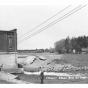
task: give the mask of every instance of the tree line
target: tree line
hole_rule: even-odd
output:
[[[45,49],[37,49],[25,50],[18,50],[18,53],[54,53],[55,51],[55,49],[53,48],[48,48],[50,49],[47,48]]]
[[[55,49],[56,52],[61,53],[72,53],[73,51],[74,49],[76,53],[81,53],[82,52],[82,48],[88,48],[88,36],[84,36],[74,37],[70,38],[69,36],[65,39],[61,39],[61,40],[54,43]]]
[[[70,38],[69,35],[67,38],[63,39],[60,40],[54,43],[54,48],[38,49],[26,50],[18,50],[18,53],[48,53],[46,52],[51,53],[56,53],[54,52],[61,53],[74,53],[73,51],[75,51],[75,53],[79,53],[81,53],[83,48],[88,48],[88,36],[84,36],[74,37]]]

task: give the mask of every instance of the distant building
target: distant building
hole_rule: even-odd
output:
[[[0,52],[16,52],[17,50],[17,29],[12,30],[8,31],[0,30]]]

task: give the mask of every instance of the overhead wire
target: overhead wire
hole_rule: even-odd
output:
[[[25,38],[20,41],[20,42],[23,41],[28,38],[35,35],[37,33],[41,31],[42,30],[44,30],[53,23],[57,21],[68,14],[75,10],[81,6],[83,5],[81,5],[77,7],[71,11],[67,13],[58,19],[44,27],[36,32]],[[19,42],[18,41],[18,43],[19,43]]]
[[[34,28],[29,31],[18,38],[18,39],[22,38],[22,37],[36,29],[45,23],[53,18],[59,14],[64,11],[72,5],[70,5],[66,7],[62,10],[48,19]]]
[[[37,34],[54,25],[55,24],[66,18],[86,6],[86,5],[83,6],[81,5],[72,10],[74,9],[48,25],[39,30],[37,32],[34,33],[33,34],[23,39],[24,39],[18,42],[18,44],[36,35]],[[81,8],[80,6],[82,6]],[[69,13],[71,13],[69,14]],[[78,9],[77,8],[78,8]],[[77,9],[77,10],[76,9]],[[75,11],[74,10],[75,10]],[[74,12],[73,12],[74,11]],[[71,12],[72,12],[72,13]],[[67,15],[67,16],[66,16]],[[65,17],[64,17],[65,16]]]

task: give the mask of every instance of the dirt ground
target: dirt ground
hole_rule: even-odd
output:
[[[23,66],[25,71],[27,71],[34,72],[39,71],[39,67],[44,67],[44,69],[46,68],[50,68],[54,67],[56,69],[62,66],[67,65],[71,65],[77,67],[88,67],[88,54],[60,54],[58,55],[50,53],[49,54],[37,53],[35,54],[21,54],[24,55],[31,56],[29,55],[39,56],[44,56],[42,57],[46,58],[46,60],[42,60],[36,59],[32,64],[24,65]],[[55,79],[47,79],[45,78],[50,76],[45,76],[44,80],[44,84],[86,84],[88,83],[88,79],[57,79],[59,78]],[[37,84],[40,84],[40,76],[38,75],[30,75],[20,74],[19,76],[21,80]],[[65,73],[63,72],[70,73],[78,73],[76,74],[80,73],[84,73],[82,74],[88,73],[88,70],[85,70],[83,69],[79,71],[71,71],[73,70],[69,71],[56,71],[59,72]],[[8,84],[10,83],[2,80],[0,80],[0,81],[1,84],[6,83],[4,84]],[[53,69],[49,70],[52,71],[52,70]],[[88,77],[88,74],[87,75]]]
[[[88,84],[88,79],[57,79],[59,78],[55,76],[45,76],[44,79],[44,84]],[[40,76],[38,75],[27,75],[21,74],[20,77],[20,79],[25,81],[34,83],[35,84],[40,84],[41,80],[40,81]],[[56,79],[47,79],[47,77],[55,78],[56,77]]]
[[[56,59],[62,59],[68,63],[72,63],[73,65],[82,66],[88,66],[88,54],[56,54],[48,53],[50,54],[45,53],[47,54],[41,53],[36,53],[32,54],[22,54],[25,55],[33,55],[40,56],[38,55],[44,56],[47,60]]]
[[[12,82],[8,82],[4,80],[0,80],[0,84],[14,84]]]
[[[41,54],[41,57],[42,56],[47,59],[43,61],[44,60],[38,60],[40,59],[35,60],[32,64],[24,65],[24,70],[27,71],[38,71],[39,69],[39,67],[41,67],[45,69],[46,68],[51,69],[50,72],[52,69],[50,68],[56,68],[54,70],[60,68],[58,67],[63,67],[64,65],[68,65],[70,68],[70,65],[76,67],[88,67],[88,54],[62,54],[58,55],[52,54]],[[38,57],[40,54],[36,54]]]
[[[28,67],[28,69],[26,66],[25,69],[27,72],[29,68],[29,72],[30,71],[39,71],[37,70],[38,68],[38,67],[42,65],[43,68],[43,66],[48,67],[47,64],[47,63],[51,65],[48,66],[55,66],[54,61],[55,60],[56,65],[57,63],[56,67],[57,67],[64,64],[71,64],[73,66],[77,67],[81,67],[86,66],[87,68],[88,64],[88,54],[62,54],[58,55],[52,54],[54,55],[50,54],[46,55],[48,54],[35,54],[37,55],[41,55],[45,57],[46,58],[48,59],[45,61],[41,61],[39,62],[38,60],[39,63],[36,62]],[[52,79],[52,80],[50,79],[46,79],[46,75],[44,81],[45,84],[87,84],[88,83],[88,79]],[[40,77],[36,75],[26,75],[22,74],[24,75],[20,75],[20,78],[23,80],[25,80],[38,84],[40,83]],[[84,73],[82,74],[88,73],[88,69],[87,71],[80,70],[82,71],[70,71],[72,73]],[[70,72],[68,71],[67,71],[68,74]],[[62,73],[64,73],[63,71]]]

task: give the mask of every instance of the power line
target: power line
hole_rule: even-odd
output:
[[[44,27],[36,32],[27,37],[20,41],[21,42],[26,40],[26,39],[35,35],[39,33],[38,32],[42,31],[43,30],[47,29],[48,26],[53,25],[51,24],[57,21],[65,16],[75,10],[81,6],[81,5],[77,7],[71,11],[67,13],[58,19]],[[19,42],[18,41],[18,43],[19,43]]]
[[[41,29],[40,30],[34,33],[31,35],[20,41],[18,43],[20,43],[32,37],[41,32],[44,31],[46,29],[54,25],[55,24],[59,22],[62,20],[73,14],[74,13],[86,6],[86,5],[82,6],[82,7],[80,7],[81,5],[69,12],[70,14],[66,14],[64,15],[65,17],[64,17],[63,16],[59,18],[60,20],[58,21],[58,20],[56,20],[48,25]],[[72,11],[76,9],[77,9],[76,11],[73,12]],[[80,7],[79,9],[76,8]],[[71,11],[72,13],[70,13]],[[65,15],[67,15],[66,17]],[[61,20],[60,18],[62,18]],[[53,23],[53,24],[52,24]]]
[[[32,29],[18,38],[19,39],[27,34],[31,32],[42,25],[56,16],[71,6],[70,4],[69,6],[68,6],[56,14],[45,21],[36,27]]]

